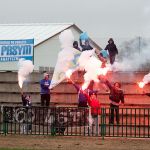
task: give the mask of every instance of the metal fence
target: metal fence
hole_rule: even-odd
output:
[[[1,108],[0,121],[0,133],[5,135],[10,134],[14,134],[37,135],[53,135],[76,136],[90,136],[111,137],[121,137],[144,138],[150,138],[150,108],[119,108],[119,122],[116,122],[116,117],[114,117],[114,122],[113,124],[109,122],[111,116],[111,112],[110,108],[101,108],[101,114],[97,116],[91,116],[90,109],[86,108],[75,108],[65,107],[61,108],[61,107],[57,108],[43,107],[9,107],[5,106]]]

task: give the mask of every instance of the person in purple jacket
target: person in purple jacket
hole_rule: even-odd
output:
[[[51,80],[49,80],[49,74],[48,73],[44,73],[44,80],[43,78],[40,82],[41,92],[40,90],[41,100],[41,106],[49,106],[50,102],[50,94],[49,87],[51,83]]]

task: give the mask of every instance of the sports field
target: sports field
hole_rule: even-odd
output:
[[[150,139],[137,139],[117,138],[107,138],[103,140],[101,138],[95,137],[73,137],[67,136],[69,137],[59,136],[53,136],[55,137],[49,136],[16,136],[9,135],[5,136],[0,136],[0,150],[34,150],[61,150],[149,150],[150,148]]]

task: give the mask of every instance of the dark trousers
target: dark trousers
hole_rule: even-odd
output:
[[[110,105],[110,123],[114,124],[112,123],[114,123],[114,109],[116,113],[116,121],[118,125],[119,123],[119,106],[118,106],[111,104]]]
[[[50,94],[41,94],[41,106],[49,106],[50,102]]]
[[[110,55],[110,64],[112,65],[115,61],[115,59],[116,55]]]

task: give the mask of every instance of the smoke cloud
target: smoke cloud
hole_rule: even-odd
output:
[[[67,30],[65,30],[60,34],[59,39],[61,46],[61,50],[58,55],[57,61],[54,72],[52,79],[52,82],[50,86],[50,89],[54,87],[64,80],[66,77],[66,73],[70,68],[73,72],[74,71],[77,69],[77,60],[80,55],[81,52],[77,50],[74,48],[73,47],[74,37],[71,30],[69,29]]]
[[[114,71],[137,71],[142,68],[147,66],[146,65],[150,62],[150,48],[149,41],[147,40],[136,38],[138,39],[136,39],[126,42],[123,43],[120,48],[121,52],[119,54],[119,60],[113,64],[112,69]]]
[[[145,75],[143,79],[143,82],[146,84],[150,82],[150,73],[146,75]]]
[[[18,83],[21,89],[23,85],[23,83],[27,78],[29,74],[33,71],[34,66],[32,62],[33,61],[22,59],[20,59],[18,63],[18,69],[19,67],[18,72]]]

